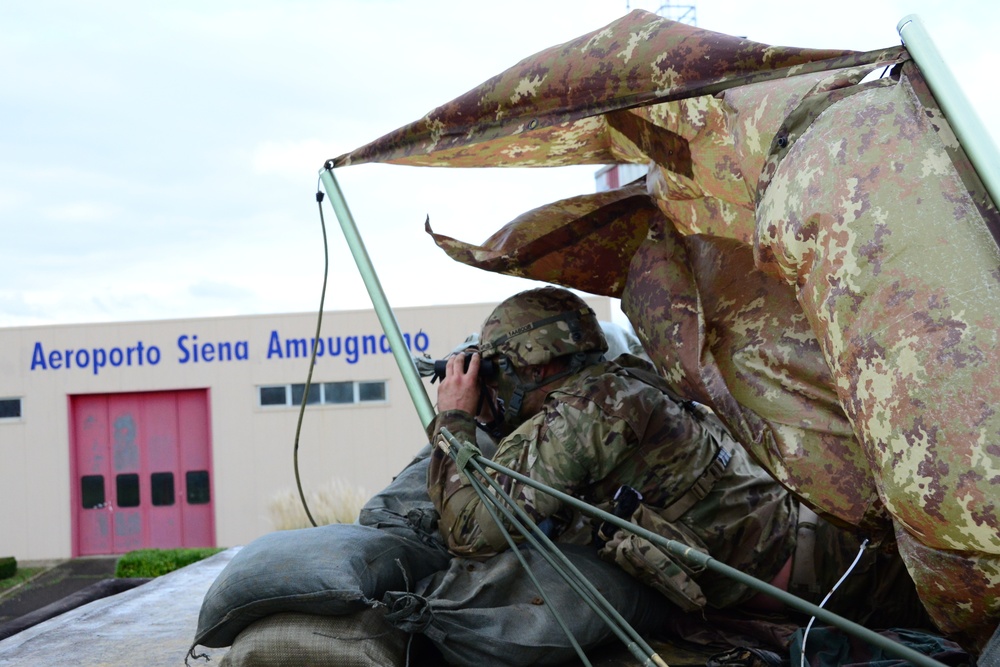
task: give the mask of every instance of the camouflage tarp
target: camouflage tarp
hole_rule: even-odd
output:
[[[679,392],[712,406],[743,444],[771,473],[822,514],[886,540],[895,537],[926,606],[942,630],[977,648],[985,643],[1000,619],[1000,415],[991,405],[1000,388],[998,215],[911,58],[902,46],[869,53],[774,47],[698,29],[637,10],[605,28],[537,54],[409,125],[327,164],[336,167],[374,161],[433,166],[550,166],[587,163],[645,163],[651,168],[645,181],[556,203],[524,214],[479,246],[436,235],[435,240],[452,258],[479,267],[617,297],[662,372]],[[865,75],[882,70],[885,77],[863,82]]]

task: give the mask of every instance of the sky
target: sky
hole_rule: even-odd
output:
[[[660,2],[633,0],[506,0],[502,2],[370,0],[87,0],[3,0],[0,14],[0,327],[169,319],[315,311],[319,304],[323,273],[323,239],[315,197],[318,171],[325,162],[418,118],[535,52],[599,28],[633,9],[657,10]],[[427,217],[436,231],[478,244],[506,222],[534,207],[595,190],[595,167],[460,170],[364,165],[335,172],[392,307],[497,301],[532,284],[476,270],[450,261],[422,230]],[[871,50],[899,44],[896,25],[905,15],[918,14],[995,142],[1000,136],[995,64],[1000,63],[1000,3],[989,1],[779,1],[689,0],[699,27],[777,45]],[[331,265],[326,310],[365,309],[371,304],[332,212],[325,206]]]

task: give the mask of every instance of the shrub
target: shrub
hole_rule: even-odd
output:
[[[132,551],[122,556],[117,563],[115,576],[121,578],[154,578],[186,566],[222,551],[222,548],[199,548],[197,549],[148,549]]]
[[[341,480],[336,479],[317,489],[307,491],[306,496],[310,511],[318,526],[339,523],[352,523],[358,518],[360,510],[368,499],[363,489],[346,484]],[[311,527],[297,490],[293,489],[276,494],[271,500],[268,507],[271,520],[277,530],[284,530]]]
[[[15,557],[4,557],[0,559],[0,580],[12,577],[17,571],[17,563]]]

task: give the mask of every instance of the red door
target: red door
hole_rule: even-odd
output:
[[[74,555],[123,553],[140,548],[202,547],[215,545],[211,483],[208,390],[176,391],[70,396],[72,464]]]

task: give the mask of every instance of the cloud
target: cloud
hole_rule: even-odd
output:
[[[42,0],[0,5],[0,57],[18,64],[0,90],[0,216],[5,242],[0,248],[0,324],[181,318],[222,314],[310,311],[317,306],[324,262],[314,192],[323,160],[347,152],[417,118],[535,52],[599,28],[625,12],[627,3],[608,0],[511,0],[503,6],[455,1],[285,0],[177,0],[168,4],[108,0]],[[565,197],[594,191],[593,168],[530,170],[453,170],[361,165],[336,174],[392,304],[402,306],[497,300],[521,287],[519,282],[452,263],[422,231],[426,215],[436,231],[475,243],[523,212]],[[996,42],[985,35],[1000,19],[992,4],[967,13],[927,0],[881,4],[849,0],[827,8],[792,0],[774,0],[766,7],[720,0],[697,7],[699,26],[778,44],[866,49],[898,44],[895,23],[905,12],[919,12],[984,120],[996,135],[996,121],[987,115],[1000,96],[986,68],[997,60]],[[330,308],[366,308],[370,303],[329,206],[325,205],[331,257]],[[631,6],[656,10],[656,0],[632,0]]]
[[[242,286],[229,283],[206,280],[202,280],[189,286],[187,289],[188,294],[195,299],[204,299],[231,302],[235,300],[249,300],[254,296],[254,292]]]
[[[5,211],[13,210],[24,204],[26,198],[23,193],[9,189],[0,189],[0,212]]]
[[[301,181],[304,169],[313,164],[317,172],[322,165],[322,156],[334,157],[335,152],[334,143],[315,139],[306,139],[295,141],[267,141],[257,144],[251,153],[250,164],[255,174],[264,175],[275,175],[292,180]]]
[[[82,201],[53,206],[43,207],[39,210],[46,219],[58,222],[77,223],[105,222],[116,216],[120,210],[118,206]]]

